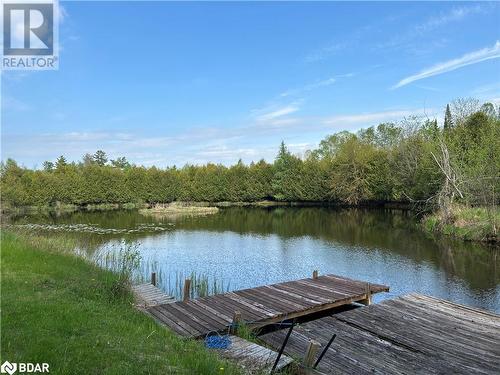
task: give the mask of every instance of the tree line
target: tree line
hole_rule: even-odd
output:
[[[86,153],[80,162],[68,162],[64,156],[43,163],[43,169],[31,169],[21,166],[12,159],[2,162],[0,170],[3,203],[11,206],[55,205],[61,203],[80,205],[111,203],[163,203],[175,201],[242,202],[254,202],[264,200],[293,201],[335,202],[352,205],[368,202],[411,202],[447,204],[457,200],[473,204],[497,205],[500,171],[500,109],[489,103],[481,105],[474,99],[461,99],[453,102],[445,108],[443,127],[438,125],[438,120],[413,116],[396,123],[384,123],[355,132],[342,131],[328,136],[320,142],[319,147],[300,156],[292,154],[282,142],[273,163],[262,160],[247,165],[240,161],[229,167],[217,164],[175,166],[165,168],[137,166],[129,162],[124,156],[110,161],[102,149],[92,155]]]

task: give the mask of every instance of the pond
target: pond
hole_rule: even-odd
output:
[[[330,273],[390,286],[391,292],[377,295],[374,302],[412,292],[418,292],[493,311],[500,312],[500,249],[467,242],[431,238],[420,230],[411,212],[398,210],[366,209],[340,209],[320,207],[248,208],[224,208],[217,214],[203,217],[159,218],[144,216],[133,210],[97,212],[78,212],[69,214],[21,217],[14,220],[15,225],[28,225],[32,228],[57,233],[66,232],[77,239],[80,247],[87,254],[99,255],[99,259],[109,259],[123,248],[132,246],[141,255],[136,277],[147,279],[152,271],[157,272],[161,288],[178,296],[183,278],[193,273],[207,277],[210,285],[217,283],[217,290],[231,290],[308,277],[317,269],[322,274]]]

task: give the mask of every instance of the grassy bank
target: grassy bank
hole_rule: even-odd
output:
[[[157,204],[152,207],[144,209],[140,209],[139,211],[142,215],[158,217],[167,217],[190,216],[202,216],[214,214],[218,213],[220,211],[217,207],[178,202],[174,202],[167,204]]]
[[[200,343],[181,339],[135,309],[132,304],[132,297],[128,290],[120,288],[117,275],[99,268],[69,253],[72,244],[70,240],[29,237],[16,233],[2,231],[1,262],[1,361],[22,362],[49,362],[51,373],[114,374],[138,373],[159,374],[181,373],[198,374],[237,373],[236,369],[203,348]]]
[[[430,233],[439,233],[465,240],[498,243],[498,236],[497,232],[500,224],[500,207],[495,207],[492,211],[482,207],[473,207],[455,206],[452,211],[452,221],[447,223],[443,221],[443,215],[439,212],[424,217],[423,221],[423,225],[426,231]]]

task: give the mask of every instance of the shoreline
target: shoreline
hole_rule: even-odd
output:
[[[81,373],[117,373],[150,373],[154,374],[179,373],[213,374],[224,368],[224,373],[234,375],[242,373],[235,363],[229,362],[204,347],[203,342],[181,339],[173,332],[144,314],[135,307],[129,280],[124,275],[124,269],[113,272],[100,267],[73,253],[72,241],[64,238],[52,239],[39,236],[33,236],[1,229],[2,245],[2,356],[18,363],[35,355],[50,364],[50,373],[65,373],[76,362]]]
[[[33,206],[5,206],[1,207],[1,214],[7,215],[45,213],[60,213],[84,211],[107,211],[127,209],[150,209],[157,205],[166,205],[175,204],[182,207],[216,207],[220,208],[237,207],[259,207],[263,208],[286,207],[327,207],[350,208],[379,208],[409,210],[414,209],[414,204],[408,202],[388,201],[375,201],[363,202],[355,205],[332,201],[285,201],[261,200],[259,201],[220,201],[216,202],[202,201],[181,201],[150,203],[136,203],[132,202],[122,203],[108,203],[79,205],[73,204],[64,204]]]
[[[144,215],[190,215],[203,216],[215,213],[221,209],[235,207],[271,209],[276,208],[302,208],[310,207],[347,209],[351,208],[364,209],[391,209],[415,212],[416,206],[408,202],[390,202],[378,201],[364,202],[354,205],[348,205],[340,202],[316,201],[284,201],[262,200],[253,202],[241,202],[222,201],[218,202],[200,201],[178,201],[163,203],[111,203],[82,205],[66,204],[58,204],[51,206],[40,206],[2,207],[2,217],[7,218],[23,215],[44,214],[50,214],[61,215],[66,213],[83,212],[87,211],[102,212],[118,210],[137,210]],[[484,225],[484,213],[480,220],[477,212],[485,209],[479,208],[472,208],[466,209],[462,207],[456,210],[467,215],[466,219],[458,217],[455,223],[441,224],[438,212],[429,212],[420,219],[419,226],[424,233],[489,245],[495,246],[499,245],[498,237]],[[476,211],[476,216],[470,214],[471,210]]]
[[[450,237],[460,240],[470,242],[475,242],[498,247],[500,244],[497,234],[498,227],[500,223],[500,210],[497,206],[490,213],[485,207],[473,207],[455,206],[452,210],[453,214],[451,221],[447,222],[444,221],[439,211],[424,216],[421,221],[421,227],[427,233]]]

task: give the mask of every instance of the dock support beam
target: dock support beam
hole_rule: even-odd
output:
[[[372,304],[372,299],[371,288],[370,283],[366,283],[366,288],[365,290],[366,298],[359,302],[365,305],[368,306]]]
[[[237,334],[239,324],[241,323],[241,314],[239,311],[235,311],[233,317],[232,325],[230,330],[232,334]]]
[[[313,279],[317,279],[318,277],[318,270],[314,270],[313,273],[312,277]]]
[[[151,284],[154,286],[158,285],[157,284],[156,272],[152,272],[151,277]]]
[[[183,296],[183,301],[188,301],[190,298],[191,280],[191,279],[187,278],[189,279],[185,279],[184,285]]]
[[[304,365],[308,368],[312,368],[318,350],[320,346],[318,342],[314,340],[310,340],[305,354],[304,361]]]

